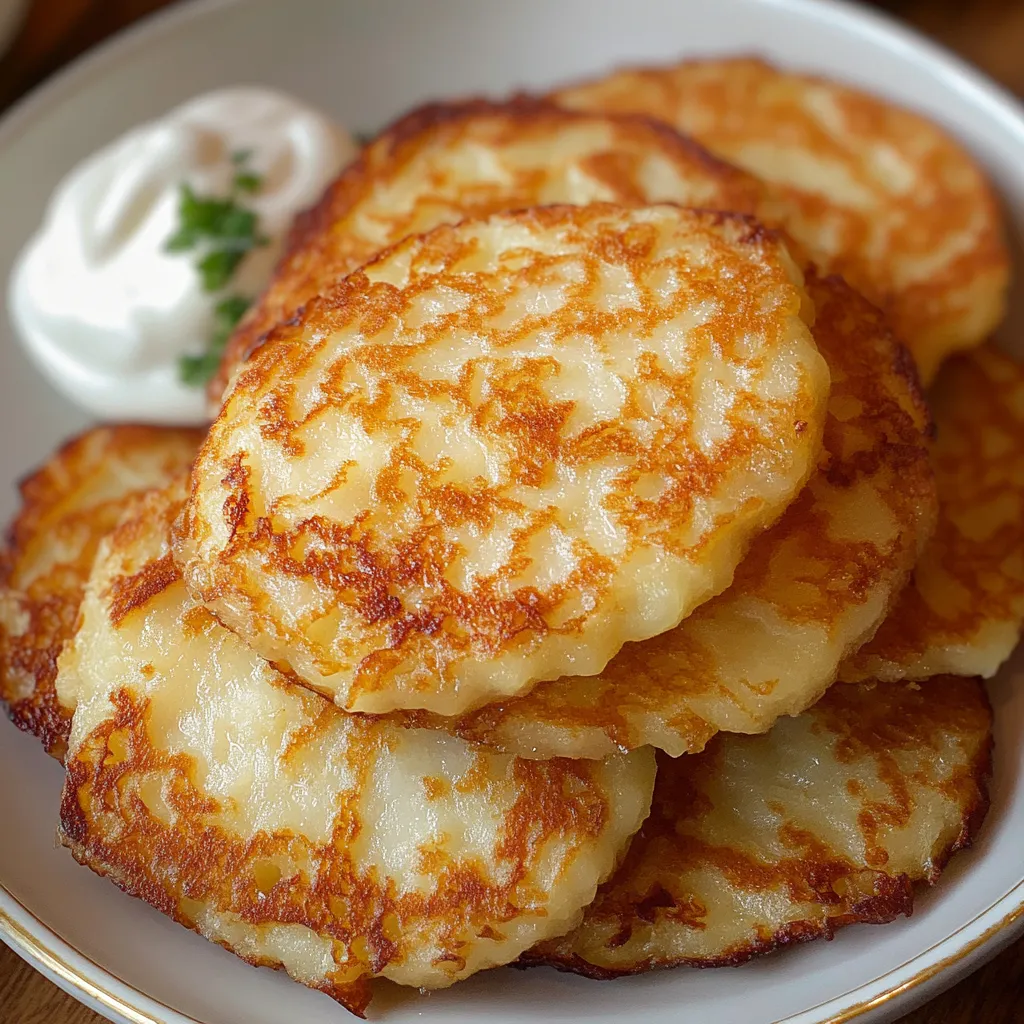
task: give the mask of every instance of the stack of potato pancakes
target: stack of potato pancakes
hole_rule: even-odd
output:
[[[384,130],[298,222],[270,286],[232,338],[211,393],[218,413],[208,432],[106,425],[70,442],[25,483],[0,574],[2,690],[12,718],[66,764],[58,835],[79,862],[252,963],[277,967],[362,1014],[375,977],[432,989],[514,960],[604,978],[682,964],[732,964],[855,921],[883,922],[910,912],[915,883],[935,881],[948,858],[972,839],[986,811],[992,719],[983,684],[1015,647],[1024,617],[1024,370],[984,340],[1002,319],[1009,268],[996,201],[971,157],[928,121],[851,89],[743,58],[623,72],[541,98],[426,105]]]

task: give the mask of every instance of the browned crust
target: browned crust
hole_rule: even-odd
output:
[[[178,580],[180,575],[169,552],[156,561],[146,563],[137,573],[127,576],[118,576],[112,581],[107,594],[111,622],[115,627],[119,626],[132,611],[144,607],[147,602]]]
[[[527,952],[513,966],[522,968],[548,966],[565,973],[577,974],[592,980],[608,980],[678,967],[688,967],[702,969],[739,966],[757,958],[788,947],[820,939],[831,940],[839,929],[852,924],[887,924],[900,916],[911,917],[914,892],[914,887],[905,874],[893,877],[883,876],[876,879],[877,893],[852,905],[849,914],[819,921],[792,921],[772,934],[717,956],[708,958],[662,958],[650,957],[627,969],[611,969],[592,964],[576,953],[563,957]]]
[[[991,804],[990,783],[993,773],[994,734],[990,729],[985,741],[964,773],[965,777],[974,780],[977,786],[977,793],[964,805],[961,829],[949,845],[934,858],[934,871],[923,880],[927,885],[934,886],[954,855],[972,847],[987,817]],[[983,690],[984,702],[990,716],[994,714],[987,691]]]
[[[942,359],[954,351],[980,344],[998,324],[1005,311],[1010,262],[996,195],[980,166],[952,136],[928,118],[841,81],[782,68],[754,54],[734,54],[656,66],[625,66],[598,78],[562,86],[547,97],[570,108],[605,113],[645,113],[662,119],[719,155],[759,172],[756,160],[743,161],[751,143],[781,140],[807,148],[819,161],[846,163],[852,176],[874,191],[870,172],[862,176],[848,151],[866,150],[873,140],[910,154],[919,186],[909,194],[884,194],[884,213],[892,212],[892,229],[878,252],[879,211],[868,215],[829,194],[829,189],[810,190],[785,182],[767,184],[765,219],[785,226],[821,263],[838,272],[884,310],[921,365],[924,379],[930,381]],[[848,115],[848,136],[837,137],[802,110],[793,108],[775,85],[821,86]],[[941,251],[946,238],[978,217],[982,225],[971,243],[928,272],[908,280],[897,264]],[[914,207],[913,224],[905,223],[901,215],[908,200]],[[905,142],[911,136],[927,141],[914,152]],[[815,240],[825,238],[826,254]]]
[[[516,802],[506,814],[498,856],[510,869],[505,884],[487,882],[472,863],[454,863],[439,853],[423,865],[439,880],[434,894],[396,893],[392,882],[356,872],[347,849],[361,824],[351,806],[340,814],[333,835],[321,845],[290,833],[261,833],[250,842],[207,820],[220,806],[194,787],[192,759],[185,754],[171,755],[154,747],[147,736],[148,702],[123,689],[113,695],[114,714],[85,739],[69,762],[61,801],[59,838],[82,864],[107,877],[121,889],[195,931],[197,926],[180,909],[181,898],[207,902],[218,910],[235,912],[250,924],[299,923],[338,942],[366,941],[371,957],[361,970],[379,973],[402,954],[402,946],[385,935],[387,920],[444,915],[456,924],[469,915],[496,922],[519,916],[521,901],[533,899],[524,878],[533,859],[544,855],[545,844],[537,837],[572,833],[580,843],[605,829],[608,810],[604,796],[589,790],[587,763],[563,759],[546,762],[517,761],[512,768],[521,786]],[[259,861],[279,854],[314,866],[311,875],[283,879],[268,892],[260,891],[253,875]],[[176,816],[172,826],[160,821],[148,810],[133,785],[149,772],[169,778],[164,793]],[[368,977],[363,973],[341,982],[318,987],[359,1015],[369,1000]],[[121,834],[105,832],[99,819],[113,812]],[[115,733],[125,752],[121,758],[107,756]],[[459,784],[474,791],[481,783],[470,770]],[[352,761],[352,771],[365,775],[367,763]]]
[[[977,687],[971,698],[979,703],[975,709],[965,705],[965,713],[980,713],[988,718],[988,732],[968,761],[949,783],[962,802],[962,826],[943,849],[934,854],[918,879],[903,873],[888,875],[883,869],[873,868],[873,894],[850,905],[843,913],[819,921],[809,920],[792,921],[775,931],[711,957],[647,957],[626,968],[607,968],[591,963],[578,953],[561,951],[551,948],[556,943],[547,943],[522,955],[515,967],[548,966],[599,981],[680,966],[703,968],[736,966],[794,944],[820,939],[831,940],[837,931],[852,924],[885,924],[900,916],[911,916],[916,893],[925,885],[934,886],[953,855],[973,845],[990,805],[989,783],[992,773],[992,705],[980,681],[946,678],[948,683],[959,688]],[[884,729],[878,734],[852,734],[849,741],[859,749],[871,748],[884,758],[889,737]],[[648,825],[643,826],[618,873],[624,876],[640,855]],[[653,907],[678,906],[678,899],[667,892]],[[638,920],[653,921],[654,917],[635,903],[634,912]],[[842,713],[843,687],[832,694],[841,702],[835,713]],[[824,894],[833,887],[825,876]],[[614,885],[615,878],[604,886],[605,890]],[[944,680],[934,680],[933,684],[941,685]],[[655,831],[662,831],[655,820]],[[685,798],[680,807],[688,806]]]
[[[551,100],[522,93],[502,102],[479,97],[450,102],[432,101],[410,111],[382,130],[326,189],[321,197],[313,206],[298,214],[291,228],[275,276],[287,267],[290,259],[316,236],[321,235],[349,211],[374,183],[376,178],[385,176],[404,164],[419,148],[429,133],[444,126],[477,118],[501,118],[521,126],[533,126],[543,120],[566,125],[595,119],[595,115],[564,109]],[[600,119],[625,127],[643,125],[668,148],[703,167],[711,174],[730,179],[754,192],[757,188],[745,173],[714,155],[661,120],[641,114],[600,115]]]
[[[371,1002],[373,993],[371,980],[364,977],[352,982],[332,985],[310,986],[338,1002],[360,1019],[366,1019],[366,1010]],[[149,902],[133,890],[132,884],[117,869],[98,864],[91,860],[86,844],[65,838],[64,845],[79,864],[106,879],[127,895]],[[283,966],[269,959],[246,955],[223,943],[211,940],[250,966],[284,972]],[[172,906],[155,908],[182,926],[197,934],[202,935],[196,923]]]
[[[90,496],[89,489],[113,463],[143,461],[154,483],[188,468],[203,432],[128,424],[93,428],[61,445],[44,465],[24,477],[18,486],[22,505],[8,526],[0,557],[0,600],[15,618],[27,617],[27,627],[19,632],[0,619],[0,696],[14,725],[37,736],[51,755],[62,757],[70,727],[70,714],[58,704],[55,687],[58,655],[74,630],[83,587],[100,540],[116,523],[128,494],[107,486],[101,499]],[[25,586],[22,577],[47,544],[67,543],[70,554]]]
[[[420,849],[422,870],[435,881],[430,890],[404,889],[375,863],[360,868],[353,851],[355,837],[369,825],[360,811],[361,795],[396,734],[364,716],[347,716],[302,688],[293,689],[299,731],[290,733],[286,759],[300,746],[318,752],[323,729],[345,726],[345,737],[333,737],[351,785],[335,797],[336,813],[327,835],[318,840],[284,827],[242,834],[217,816],[230,810],[203,790],[195,757],[168,750],[154,733],[153,700],[116,681],[92,679],[91,684],[111,687],[107,717],[86,735],[68,756],[60,810],[59,838],[82,863],[184,925],[196,930],[199,907],[236,915],[249,926],[300,924],[348,951],[317,987],[358,1014],[364,1012],[370,993],[368,977],[404,960],[427,922],[443,959],[459,964],[465,934],[499,938],[503,923],[545,913],[534,872],[550,879],[552,842],[570,859],[608,831],[612,807],[592,761],[503,761],[499,768],[513,784],[513,798],[503,811],[493,855],[500,868],[492,873],[474,857],[454,857],[444,847]],[[111,611],[119,590],[132,593],[120,628],[138,663],[146,660],[139,634],[152,627],[152,643],[185,643],[214,627],[205,610],[189,602],[173,565],[164,558],[184,488],[180,482],[166,492],[151,492],[136,501],[110,536],[93,571],[84,627],[119,635]],[[462,793],[486,798],[495,777],[478,749],[452,784]],[[147,806],[142,783],[156,779],[169,815]],[[268,860],[293,865],[268,881],[260,869]],[[148,583],[155,576],[163,584],[168,576],[178,592],[173,595]],[[238,644],[231,635],[208,639],[209,644]],[[79,646],[90,642],[83,632],[74,641],[81,671]],[[158,619],[141,621],[149,608]]]
[[[1019,631],[1024,611],[1024,583],[1017,563],[1024,549],[1024,517],[1004,513],[989,521],[989,510],[1001,502],[1024,502],[1024,411],[1019,400],[1024,391],[1024,367],[988,343],[976,351],[956,356],[944,367],[930,395],[938,432],[933,458],[941,506],[937,527],[914,576],[873,638],[845,663],[841,678],[856,679],[874,675],[920,677],[932,674],[944,648],[978,652],[974,670],[991,673],[991,656],[980,640],[993,625],[1011,624]],[[950,592],[964,596],[945,603],[937,578]],[[966,671],[961,660],[953,671]],[[1005,447],[992,451],[993,441]],[[1011,652],[1008,646],[1000,653],[1005,657]]]
[[[965,810],[963,827],[954,839],[935,859],[935,871],[927,878],[914,882],[905,874],[875,878],[879,891],[874,895],[853,905],[849,913],[819,922],[801,921],[791,922],[767,937],[712,958],[649,958],[628,969],[608,969],[591,963],[575,953],[564,956],[527,952],[512,965],[521,969],[545,966],[593,980],[605,980],[679,967],[705,968],[734,967],[793,945],[821,939],[831,941],[840,929],[856,924],[886,924],[901,916],[911,917],[916,894],[925,886],[934,886],[953,855],[971,847],[981,828],[990,806],[989,782],[993,741],[991,735],[972,768],[979,781],[978,799]]]
[[[894,371],[904,380],[909,395],[920,417],[925,425],[926,434],[930,440],[934,440],[936,430],[934,418],[926,397],[925,389],[917,363],[909,348],[901,341],[893,336],[893,343],[895,348]]]
[[[300,324],[278,327],[236,376],[231,396],[201,450],[175,551],[190,590],[270,660],[288,660],[305,681],[335,686],[337,703],[354,710],[388,710],[388,689],[399,674],[409,702],[448,699],[458,667],[470,660],[538,649],[550,636],[584,634],[611,589],[617,564],[583,539],[574,542],[572,571],[539,587],[516,582],[532,562],[524,556],[532,539],[552,526],[553,509],[516,507],[512,487],[533,486],[535,474],[612,457],[623,463],[607,506],[630,551],[655,545],[677,558],[704,558],[727,527],[745,541],[768,515],[756,494],[740,508],[718,512],[699,538],[686,536],[681,524],[737,470],[757,459],[760,474],[803,472],[823,412],[821,363],[801,334],[795,356],[802,372],[788,393],[766,400],[751,388],[723,416],[722,440],[709,452],[694,441],[690,423],[676,412],[693,397],[693,371],[674,371],[644,353],[633,378],[623,382],[623,417],[601,420],[575,435],[561,430],[572,404],[552,399],[542,384],[558,368],[555,359],[497,360],[487,367],[485,395],[465,369],[450,380],[418,379],[407,345],[381,345],[373,336],[386,324],[401,324],[442,279],[462,297],[460,311],[415,328],[423,344],[435,344],[453,330],[473,331],[489,345],[506,347],[542,328],[559,339],[608,338],[617,330],[635,330],[641,339],[681,314],[685,304],[719,296],[722,266],[728,266],[729,303],[717,302],[696,336],[694,359],[713,345],[719,359],[750,368],[754,381],[774,356],[753,358],[738,338],[779,339],[798,319],[806,300],[779,235],[746,215],[660,206],[638,211],[607,204],[552,205],[499,215],[479,225],[444,226],[406,240],[307,305]],[[369,437],[386,437],[395,424],[391,405],[408,387],[472,412],[473,426],[506,460],[501,479],[456,485],[415,450],[415,425],[404,425],[375,481],[374,513],[340,521],[310,511],[267,514],[276,497],[251,490],[239,441],[240,422],[252,417],[263,443],[288,457],[301,457],[309,424],[328,414],[356,420]],[[558,307],[494,328],[510,287],[518,291],[557,272],[558,257],[533,252],[528,265],[489,276],[447,273],[479,245],[477,232],[502,232],[508,223],[537,233],[554,232],[581,262],[584,276]],[[465,524],[482,531],[509,514],[515,519],[514,554],[462,588],[447,576],[457,546],[450,537]],[[272,577],[308,579],[346,625],[316,639],[304,618],[279,616]],[[653,265],[684,266],[687,256],[665,239],[667,229],[700,239],[714,264],[677,277],[684,284],[656,298],[645,277]],[[613,264],[638,285],[630,307],[606,312],[589,301],[601,265]],[[401,288],[373,278],[397,252],[415,268]],[[308,374],[321,374],[315,403],[297,416],[299,383]],[[664,481],[658,494],[647,499],[627,483],[647,472]],[[667,396],[665,416],[646,413],[643,397],[651,386]],[[355,392],[343,382],[351,373],[372,375],[380,386]],[[640,441],[632,424],[643,421],[651,428],[650,440]],[[325,494],[344,485],[345,469],[323,487]],[[385,523],[404,516],[403,532],[392,536]],[[338,334],[356,339],[350,347],[334,342]]]
[[[508,123],[512,131],[535,129],[547,122],[553,134],[566,125],[595,120],[611,122],[619,132],[642,133],[671,160],[691,166],[719,182],[723,192],[729,196],[728,209],[752,214],[758,208],[763,187],[751,176],[716,157],[660,120],[642,115],[598,115],[566,110],[547,100],[519,94],[503,103],[476,97],[457,102],[432,102],[407,113],[381,132],[326,190],[318,202],[295,218],[283,252],[266,291],[229,340],[218,374],[211,380],[208,393],[212,403],[218,407],[232,372],[264,341],[269,330],[302,314],[302,304],[323,291],[322,267],[333,268],[332,285],[383,250],[344,252],[345,239],[333,242],[330,233],[370,192],[376,183],[397,173],[429,142],[433,134],[449,126],[478,119],[499,119]],[[477,217],[535,203],[482,202],[466,195],[464,216]],[[619,201],[645,205],[651,197],[637,193],[625,175],[619,177]],[[399,243],[405,233],[398,229],[390,244]]]
[[[889,606],[902,589],[934,525],[937,503],[926,437],[932,424],[913,358],[892,335],[881,312],[836,275],[822,277],[812,264],[805,273],[805,285],[816,310],[814,336],[833,374],[832,399],[855,400],[860,411],[827,418],[818,473],[832,492],[862,484],[873,488],[900,528],[885,545],[833,539],[824,505],[808,487],[790,505],[777,523],[753,543],[726,593],[705,603],[673,630],[625,647],[595,676],[541,682],[524,695],[494,703],[454,718],[410,711],[407,722],[452,732],[466,739],[519,752],[509,738],[522,724],[541,722],[564,735],[601,732],[618,749],[634,749],[650,741],[646,722],[654,716],[666,722],[687,753],[699,752],[717,730],[716,716],[693,711],[696,701],[724,691],[714,651],[699,639],[700,626],[737,598],[765,598],[786,622],[819,624],[831,635],[844,612],[882,592]],[[786,547],[799,550],[803,563],[821,567],[813,572],[803,569],[792,594],[783,596],[773,569],[775,555]],[[772,716],[798,713],[818,699],[833,676],[825,674],[787,705],[775,705]],[[524,744],[534,757],[551,753],[546,747]],[[768,729],[772,721],[765,715],[756,731]],[[657,664],[670,664],[671,669],[651,670]],[[572,755],[568,745],[553,752]],[[851,647],[865,638],[851,636]]]

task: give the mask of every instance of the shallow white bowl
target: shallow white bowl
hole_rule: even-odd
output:
[[[0,123],[0,281],[5,280],[16,252],[37,224],[50,191],[72,164],[121,131],[203,90],[252,80],[283,88],[316,103],[356,130],[370,130],[425,99],[480,92],[499,95],[516,87],[539,89],[626,62],[669,60],[684,55],[745,50],[850,80],[932,115],[961,137],[988,166],[1006,202],[1017,250],[1024,221],[1024,119],[1012,100],[957,60],[874,14],[827,0],[449,0],[249,0],[209,0],[153,19],[90,55],[28,99]],[[817,1024],[888,1019],[906,1011],[979,964],[1024,928],[1024,685],[1024,659],[990,687],[997,714],[996,772],[991,815],[975,850],[957,857],[936,891],[924,895],[913,918],[881,928],[852,927],[831,943],[816,943],[736,969],[667,972],[597,984],[546,970],[492,972],[429,998],[411,993],[373,1011],[391,1021],[613,1021]],[[0,935],[65,989],[118,1022],[308,1024],[344,1019],[342,1008],[270,971],[252,969],[78,867],[53,839],[61,772],[34,740],[0,721]],[[0,517],[13,509],[12,482],[85,421],[28,367],[7,324],[0,322]],[[1002,342],[1024,358],[1020,288]]]

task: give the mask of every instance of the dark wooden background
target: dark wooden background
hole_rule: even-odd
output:
[[[64,64],[120,28],[176,0],[36,0],[8,52],[0,57],[0,110]],[[1024,0],[890,0],[882,5],[968,58],[1018,94],[1024,96]],[[1024,1020],[1024,940],[1019,941],[976,974],[904,1019],[900,1024],[1022,1024]],[[101,1019],[50,984],[0,943],[0,1023],[5,1024],[101,1024]]]

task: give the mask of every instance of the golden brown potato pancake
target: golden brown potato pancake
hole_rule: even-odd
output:
[[[951,854],[970,844],[986,813],[991,744],[991,711],[981,682],[951,677],[933,680],[919,690],[902,684],[834,686],[817,706],[799,717],[782,719],[764,736],[718,735],[702,754],[671,759],[661,754],[652,811],[615,876],[603,886],[575,932],[535,948],[524,959],[599,978],[679,965],[712,966],[736,964],[794,942],[832,936],[836,929],[855,922],[883,923],[911,911],[914,882],[934,883]]]
[[[690,61],[670,67],[623,70],[595,81],[562,89],[551,97],[567,107],[605,113],[638,113],[657,118],[691,136],[715,154],[755,174],[771,187],[771,203],[759,213],[768,222],[781,224],[827,270],[837,272],[885,310],[898,336],[907,343],[927,384],[944,358],[954,351],[980,344],[1003,317],[1009,267],[997,204],[986,178],[965,150],[930,121],[880,99],[828,79],[789,72],[752,57]]]
[[[945,673],[992,677],[1017,644],[1024,619],[1024,367],[989,345],[949,361],[930,395],[937,433],[934,460],[940,503],[938,528],[914,571],[913,579],[874,638],[842,667],[841,678],[922,679]]]
[[[700,750],[716,731],[763,732],[782,714],[798,714],[815,702],[834,679],[841,660],[871,636],[905,582],[934,526],[937,504],[927,442],[930,423],[909,354],[892,337],[880,313],[838,278],[819,279],[812,271],[806,284],[817,311],[813,334],[831,370],[832,384],[821,468],[775,526],[756,540],[727,591],[700,607],[673,630],[623,648],[596,677],[568,677],[538,685],[526,695],[452,719],[414,714],[413,720],[526,756],[602,756],[649,743],[676,755]]]
[[[203,434],[197,431],[138,426],[95,427],[62,446],[45,464],[20,483],[21,508],[10,525],[0,559],[0,696],[16,726],[38,736],[48,752],[62,757],[71,718],[59,707],[54,690],[57,657],[73,629],[85,583],[100,539],[114,527],[128,495],[166,484],[191,464]]]
[[[804,320],[812,314],[800,275],[780,238],[744,217],[664,206],[635,209],[596,204],[542,208],[449,226],[409,239],[349,278],[295,323],[278,328],[239,376],[197,459],[177,555],[190,591],[257,651],[349,710],[383,713],[409,707],[451,715],[528,689],[538,680],[598,672],[625,642],[659,634],[727,586],[750,541],[782,513],[816,465],[827,403],[828,373]]]
[[[557,203],[583,204],[598,201],[643,205],[653,202],[677,202],[681,205],[753,213],[757,210],[763,186],[752,177],[719,161],[666,126],[642,118],[601,116],[565,111],[542,101],[521,98],[505,104],[476,101],[431,104],[410,112],[372,141],[312,210],[297,219],[284,255],[268,288],[231,339],[209,395],[217,408],[231,374],[265,333],[393,243],[444,224],[510,210]]]
[[[648,812],[655,778],[651,750],[596,761],[526,761],[484,750],[456,738],[344,713],[316,694],[291,684],[189,599],[170,555],[171,524],[184,494],[184,490],[145,495],[101,546],[83,599],[81,626],[61,657],[58,688],[62,702],[75,706],[59,835],[78,860],[162,911],[255,964],[285,968],[292,977],[362,1012],[369,999],[368,978],[381,976],[412,986],[443,987],[487,967],[510,961],[535,942],[573,927]]]

